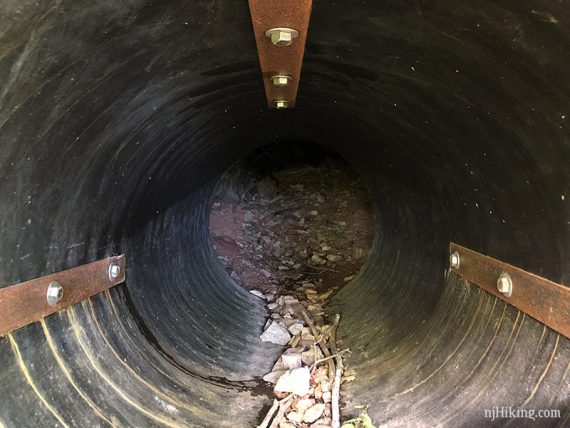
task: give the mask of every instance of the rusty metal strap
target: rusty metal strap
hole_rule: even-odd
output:
[[[59,311],[122,282],[125,280],[125,256],[120,255],[35,279],[15,285],[0,289],[0,336],[36,321],[50,314]]]
[[[312,0],[249,0],[249,5],[268,106],[280,108],[295,106],[310,16],[312,5]],[[266,34],[273,29],[294,30],[290,40],[279,41],[278,37],[271,40],[271,34]],[[271,79],[277,76],[282,76],[282,79]],[[285,104],[277,104],[281,99]]]
[[[570,338],[570,288],[553,282],[541,277],[456,244],[450,243],[450,264],[452,270],[467,280],[474,283],[483,289],[527,314],[566,337]]]

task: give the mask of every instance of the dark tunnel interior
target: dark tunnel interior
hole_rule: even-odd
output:
[[[266,307],[231,280],[215,257],[208,238],[208,214],[217,178],[244,156],[263,145],[296,141],[318,144],[346,158],[362,175],[374,200],[377,222],[374,248],[360,274],[337,294],[331,305],[343,315],[339,334],[352,351],[350,363],[361,376],[347,386],[346,415],[358,414],[355,406],[367,406],[374,423],[384,426],[566,426],[570,423],[570,344],[568,339],[448,271],[449,242],[453,241],[562,284],[570,285],[570,10],[562,1],[546,0],[512,2],[480,0],[464,3],[446,1],[314,2],[296,109],[267,110],[247,2],[114,0],[4,1],[0,8],[0,284],[6,286],[117,254],[127,255],[127,282],[0,339],[0,426],[151,426],[252,427],[271,400],[260,391],[260,377],[271,368],[281,349],[258,340],[267,316]],[[498,406],[561,410],[561,418],[539,421],[484,418],[483,410]]]

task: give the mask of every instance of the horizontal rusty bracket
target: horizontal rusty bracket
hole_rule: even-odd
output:
[[[561,334],[570,338],[570,288],[561,285],[503,262],[481,254],[454,243],[450,243],[450,258],[451,270],[464,278],[539,321]],[[508,278],[507,285],[511,285],[512,291],[500,292],[497,285],[500,278]]]
[[[291,108],[295,106],[305,47],[308,28],[312,6],[312,0],[249,0],[249,5],[268,106],[279,108]],[[279,34],[283,35],[281,40]]]
[[[101,292],[120,283],[125,280],[125,259],[124,255],[112,257],[74,268],[0,289],[0,336],[39,320],[48,315],[62,310],[91,296]]]

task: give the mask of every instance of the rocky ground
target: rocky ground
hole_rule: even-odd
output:
[[[345,369],[344,357],[351,350],[337,348],[343,343],[335,337],[340,318],[339,314],[332,317],[326,314],[324,306],[333,289],[323,293],[318,292],[313,283],[305,282],[297,285],[293,291],[284,295],[271,294],[265,295],[257,290],[250,292],[267,301],[267,307],[272,316],[267,322],[261,340],[287,347],[270,372],[262,378],[272,384],[275,396],[273,404],[258,428],[332,428],[339,428],[341,419],[341,385],[354,379],[356,373]],[[354,426],[345,423],[342,428]]]
[[[210,214],[210,230],[214,249],[230,276],[243,287],[267,292],[273,290],[286,290],[300,281],[306,280],[312,282],[318,290],[340,287],[352,279],[361,268],[371,248],[374,229],[374,217],[370,198],[365,186],[355,171],[346,164],[336,159],[326,158],[317,165],[299,164],[275,171],[260,179],[248,171],[230,171],[228,180],[239,181],[239,185],[228,186],[227,182],[222,182]]]

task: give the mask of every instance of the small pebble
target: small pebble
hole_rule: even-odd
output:
[[[325,408],[325,404],[321,403],[318,403],[306,410],[303,416],[303,422],[308,423],[312,423],[318,420],[324,412]]]
[[[260,298],[265,299],[265,295],[261,292],[257,290],[250,290],[250,293]]]

